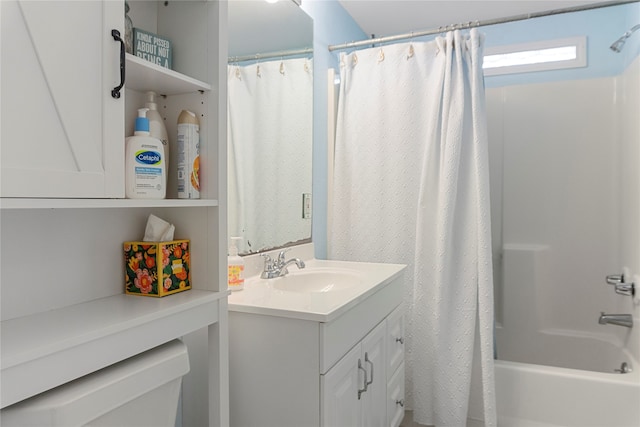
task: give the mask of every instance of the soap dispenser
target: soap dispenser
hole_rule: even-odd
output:
[[[149,126],[150,136],[157,138],[162,142],[164,149],[164,158],[165,168],[168,174],[169,166],[169,142],[168,135],[164,121],[158,110],[156,99],[157,94],[151,90],[146,93],[146,100],[145,107],[148,108],[146,115],[149,120]]]
[[[229,248],[228,265],[228,290],[235,291],[242,290],[244,287],[244,261],[242,257],[238,255],[238,246],[237,242],[242,242],[242,237],[231,237],[231,243]]]
[[[166,197],[166,174],[163,145],[159,139],[150,136],[149,127],[149,121],[146,116],[147,108],[140,108],[136,119],[134,135],[126,138],[125,157],[125,194],[127,198],[148,199],[162,199]]]

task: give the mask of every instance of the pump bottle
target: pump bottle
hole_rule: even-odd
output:
[[[134,136],[126,137],[125,158],[125,194],[127,198],[148,199],[162,199],[166,197],[166,174],[163,145],[159,139],[151,137],[149,131],[149,121],[146,116],[147,108],[140,108],[136,119]]]
[[[148,108],[146,115],[149,120],[149,128],[150,136],[157,138],[162,142],[164,149],[164,158],[165,168],[168,173],[169,167],[169,142],[167,130],[162,117],[158,110],[156,100],[157,93],[150,91],[146,93],[146,100],[145,107]]]
[[[238,247],[237,242],[242,242],[242,237],[231,237],[231,243],[229,248],[228,265],[228,289],[232,291],[242,290],[244,287],[244,259],[238,255]]]

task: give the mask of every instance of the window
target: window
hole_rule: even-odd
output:
[[[587,65],[586,54],[586,36],[573,38],[495,47],[485,49],[483,67],[485,76],[509,74],[539,71],[584,67]]]

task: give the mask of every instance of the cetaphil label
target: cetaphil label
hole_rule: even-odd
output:
[[[135,153],[136,162],[145,165],[160,165],[162,160],[161,159],[161,154],[157,152],[151,151],[139,151]]]

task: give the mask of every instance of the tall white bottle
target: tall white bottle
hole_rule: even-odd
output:
[[[200,144],[199,121],[196,114],[188,110],[182,110],[178,117],[177,126],[177,160],[178,198],[195,199],[200,199],[200,165],[199,148]]]
[[[125,158],[125,194],[127,198],[148,199],[162,199],[166,197],[166,174],[163,143],[158,139],[151,137],[149,131],[149,121],[146,116],[147,108],[140,108],[136,119],[134,136],[126,137]]]

